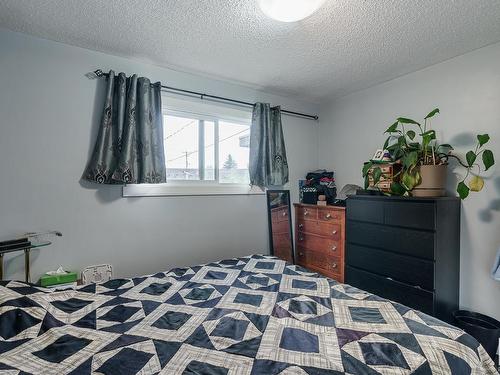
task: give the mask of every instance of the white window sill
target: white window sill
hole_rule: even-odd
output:
[[[263,195],[266,193],[257,187],[250,187],[249,185],[231,184],[209,184],[196,182],[192,183],[177,183],[155,184],[131,184],[123,186],[122,195],[124,197],[149,197],[172,196],[213,196],[236,195]]]

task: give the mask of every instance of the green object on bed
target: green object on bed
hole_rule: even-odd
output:
[[[40,279],[40,284],[43,288],[44,287],[55,285],[70,283],[77,281],[77,273],[75,272],[67,272],[63,274],[57,274],[51,275],[47,274],[43,275]]]

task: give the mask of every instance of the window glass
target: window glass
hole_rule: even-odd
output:
[[[204,142],[205,146],[204,165],[204,179],[213,181],[215,178],[215,171],[216,167],[215,162],[216,161],[215,154],[215,123],[212,121],[204,121]]]
[[[219,121],[219,183],[228,183],[249,184],[248,166],[249,162],[249,126],[245,125],[222,121]]]
[[[209,181],[226,184],[249,184],[248,172],[249,154],[249,125],[198,114],[194,114],[166,110],[164,117],[164,139],[167,181],[177,180],[192,181]]]
[[[197,119],[167,115],[164,118],[164,138],[165,156],[167,172],[167,180],[200,180],[199,167],[199,121]]]

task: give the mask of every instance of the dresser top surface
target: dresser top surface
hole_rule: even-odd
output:
[[[294,206],[297,207],[304,207],[313,208],[334,210],[345,211],[345,207],[340,206],[326,205],[327,206],[320,205],[308,204],[298,203],[294,203]]]
[[[406,197],[396,196],[374,195],[348,195],[348,199],[365,200],[378,200],[401,201],[424,202],[449,201],[460,201],[459,197],[446,196],[444,197]]]

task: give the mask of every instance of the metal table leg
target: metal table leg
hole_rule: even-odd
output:
[[[26,249],[24,250],[25,254],[25,279],[28,284],[30,281],[30,249]]]
[[[2,252],[0,255],[0,280],[3,280],[3,258],[4,254]]]

